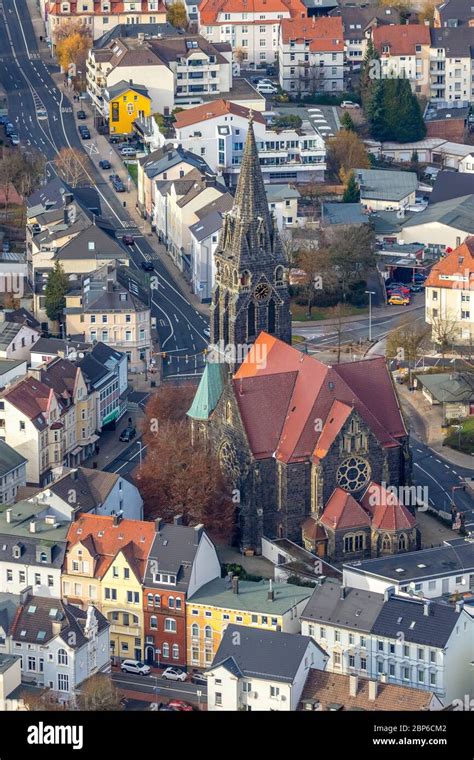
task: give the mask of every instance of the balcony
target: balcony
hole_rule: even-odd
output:
[[[141,638],[142,633],[142,629],[139,625],[131,626],[124,626],[116,624],[110,624],[110,635],[126,635]]]

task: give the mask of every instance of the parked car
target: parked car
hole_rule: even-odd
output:
[[[178,699],[173,699],[168,702],[168,707],[180,711],[193,711],[193,706],[185,701]]]
[[[78,110],[77,113],[77,118],[80,120],[85,120],[87,117],[87,115],[85,111],[83,110]]]
[[[13,146],[16,146],[20,144],[20,139],[18,135],[14,133],[12,133],[9,137],[10,141]]]
[[[4,125],[9,122],[9,118],[8,115],[3,115],[1,116],[0,117],[0,125]]]
[[[154,265],[152,261],[150,260],[144,260],[146,261],[142,261],[141,266],[144,271],[154,271]]]
[[[202,673],[194,673],[192,676],[192,683],[198,685],[207,686],[208,680],[206,675]]]
[[[415,283],[411,285],[410,286],[410,292],[416,293],[420,292],[424,289],[424,285],[418,284],[419,283]]]
[[[133,235],[127,234],[122,237],[122,241],[125,245],[132,246],[134,245],[134,239]]]
[[[209,338],[210,338],[210,329],[208,328],[204,328],[203,331],[204,335]]]
[[[136,154],[136,150],[134,147],[130,146],[125,146],[120,149],[121,156],[126,157],[134,157]]]
[[[259,94],[268,95],[273,95],[277,94],[278,90],[276,87],[271,84],[263,84],[259,83],[256,88]]]
[[[117,177],[113,180],[112,181],[112,185],[115,191],[118,192],[125,192],[126,189],[125,186],[119,177]]]
[[[171,707],[170,708],[168,704],[159,702],[161,703],[150,703],[149,709],[152,711],[177,711],[176,708]]]
[[[102,169],[106,170],[111,168],[111,165],[109,161],[107,160],[102,160],[100,161],[99,162],[99,167]]]
[[[111,144],[115,144],[121,142],[122,140],[122,136],[118,135],[112,135],[111,137],[110,135],[109,141]]]
[[[359,104],[355,102],[347,100],[341,102],[341,108],[353,108],[357,109],[360,108]]]
[[[393,294],[388,300],[388,304],[391,305],[408,305],[410,301],[409,302],[409,298],[406,297],[401,294]]]
[[[401,283],[393,283],[387,286],[387,292],[395,290],[398,290],[406,294],[410,292],[409,286],[406,285]]]
[[[136,433],[136,429],[133,427],[127,427],[127,428],[123,430],[118,439],[122,442],[129,442],[135,437]]]
[[[11,122],[7,122],[5,125],[5,132],[7,136],[9,136],[14,133],[15,133],[15,127]]]
[[[148,675],[151,671],[150,666],[138,660],[126,659],[121,664],[121,668],[122,672],[126,672],[131,673],[142,675]]]
[[[185,672],[179,668],[171,667],[167,667],[162,674],[162,678],[166,680],[182,681],[186,680],[187,676]]]

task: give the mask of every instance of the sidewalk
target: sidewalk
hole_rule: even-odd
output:
[[[141,429],[144,419],[144,413],[140,410],[132,410],[126,412],[123,416],[117,423],[115,430],[108,430],[101,433],[98,443],[99,447],[99,453],[90,457],[83,462],[81,466],[102,470],[117,458],[139,438],[141,434]],[[128,426],[130,417],[133,425],[137,431],[137,437],[131,442],[122,442],[118,440],[121,433]],[[137,466],[139,463],[139,446],[136,444],[136,458]]]
[[[46,36],[46,31],[45,24],[41,16],[39,5],[37,0],[26,0],[28,10],[31,20],[41,58],[48,59],[50,63],[53,61],[50,50],[45,40]],[[39,40],[41,36],[43,40]]]
[[[345,323],[356,322],[363,320],[368,320],[368,309],[357,315],[353,315],[339,319],[330,319],[299,321],[293,321],[293,326],[296,328],[306,327],[313,328],[324,325],[337,325],[341,322]],[[410,306],[394,307],[389,306],[377,307],[372,308],[372,321],[378,318],[382,318],[386,316],[402,316],[407,313],[421,308],[423,304],[414,304]]]

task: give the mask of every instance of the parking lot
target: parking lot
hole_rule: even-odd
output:
[[[304,107],[296,105],[281,105],[277,103],[272,103],[271,111],[285,116],[290,114],[299,116],[304,121],[309,121],[319,132],[324,139],[335,136],[341,128],[338,108],[334,106],[314,105],[305,105]]]

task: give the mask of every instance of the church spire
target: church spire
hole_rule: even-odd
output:
[[[266,220],[268,229],[270,227],[270,216],[262,172],[260,166],[253,124],[253,111],[250,112],[247,135],[241,164],[241,168],[232,211],[232,215],[244,222],[254,221],[258,216]]]

